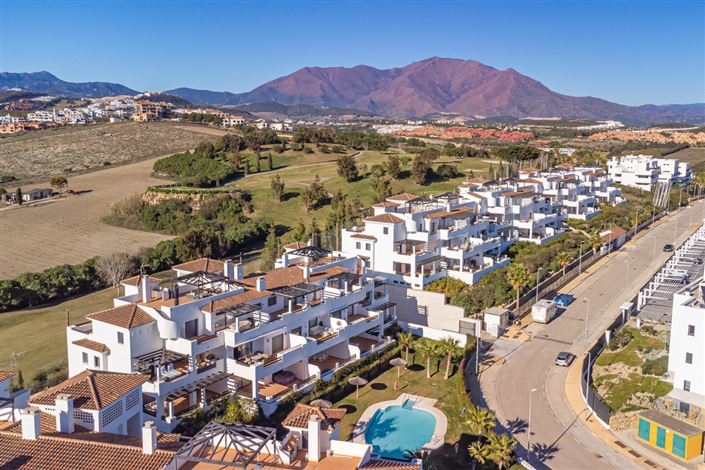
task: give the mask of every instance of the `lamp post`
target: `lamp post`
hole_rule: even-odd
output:
[[[625,260],[626,267],[625,278],[625,294],[628,289],[629,275],[630,263],[628,258],[626,259]]]
[[[527,441],[527,460],[530,460],[531,454],[531,426],[532,404],[532,397],[533,393],[537,391],[537,388],[532,388],[529,393],[529,409]]]
[[[634,235],[635,237],[638,232],[638,216],[639,212],[641,209],[642,208],[638,207],[636,209],[635,222]]]
[[[590,312],[589,306],[590,306],[588,298],[584,298],[583,301],[586,305],[586,309],[585,330],[585,343],[587,347],[588,338],[588,334],[589,316],[589,310]]]
[[[586,242],[582,241],[581,240],[579,251],[579,275],[581,274],[582,270],[582,250],[583,244]]]
[[[540,266],[537,270],[537,279],[536,286],[535,299],[535,303],[539,302],[538,301],[539,290],[540,272],[542,269]]]
[[[591,352],[587,350],[588,358],[588,362],[587,377],[586,382],[587,380],[586,393],[586,407],[587,409],[591,409],[589,404],[590,390],[591,368]],[[586,422],[588,418],[586,414]]]

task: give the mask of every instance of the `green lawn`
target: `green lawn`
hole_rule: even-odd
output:
[[[642,349],[649,349],[660,350],[664,348],[664,343],[662,339],[652,336],[647,335],[635,328],[625,327],[634,336],[628,345],[621,349],[613,352],[603,352],[594,363],[599,366],[608,366],[620,362],[632,367],[639,367],[644,363],[644,359],[637,352]]]
[[[337,175],[336,155],[333,159],[327,154],[320,164],[303,163],[299,161],[273,173],[265,172],[254,174],[234,182],[232,186],[252,192],[255,211],[255,215],[270,217],[277,224],[284,227],[292,227],[300,218],[307,224],[315,217],[322,228],[331,206],[325,206],[310,212],[305,211],[300,196],[301,192],[319,175],[327,190],[332,194],[340,190],[348,197],[358,196],[366,208],[375,201],[369,178],[365,178],[349,183]],[[409,164],[402,166],[402,177],[393,183],[394,193],[408,192],[416,194],[437,194],[447,191],[457,191],[457,187],[466,177],[462,176],[445,181],[434,181],[426,185],[418,185],[408,176]],[[440,157],[436,162],[436,166],[442,163],[455,163],[460,171],[472,170],[475,175],[487,174],[488,164],[478,159],[451,159],[447,157]],[[394,153],[411,160],[412,156],[396,151],[383,152],[366,151],[356,159],[358,165],[366,164],[368,171],[374,164],[382,164],[386,162],[390,154]],[[270,189],[270,179],[277,173],[285,183],[285,196],[283,202],[278,202],[272,197]],[[280,160],[275,159],[275,169],[279,168]]]
[[[68,308],[71,324],[83,323],[87,314],[113,307],[113,299],[117,293],[117,288],[107,288],[52,305],[40,308],[21,310],[0,314],[0,370],[10,369],[10,358],[12,353],[21,354],[16,360],[16,365],[12,368],[22,371],[26,385],[30,384],[32,378],[37,371],[66,364],[67,358],[66,335],[66,312]],[[166,279],[173,274],[171,270],[153,275],[162,279]]]

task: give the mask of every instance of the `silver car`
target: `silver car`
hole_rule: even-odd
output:
[[[567,367],[571,364],[575,357],[574,355],[568,352],[560,352],[556,358],[555,360],[555,364],[559,366]]]

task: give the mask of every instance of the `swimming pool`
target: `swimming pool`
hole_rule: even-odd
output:
[[[373,446],[374,453],[389,458],[403,458],[407,456],[407,451],[414,451],[422,447],[430,441],[436,426],[436,420],[432,413],[413,407],[413,400],[407,400],[400,405],[392,405],[376,411],[366,426],[364,436],[367,443]]]

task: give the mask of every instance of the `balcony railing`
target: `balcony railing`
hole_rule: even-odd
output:
[[[216,361],[212,361],[212,362],[202,365],[198,366],[196,370],[198,374],[205,372],[214,368],[218,365]]]

